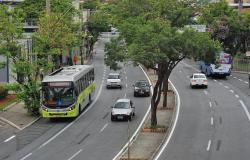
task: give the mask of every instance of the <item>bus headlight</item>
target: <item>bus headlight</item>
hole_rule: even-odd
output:
[[[46,107],[42,106],[42,110],[46,111],[47,113],[48,111],[48,109]]]
[[[71,105],[68,109],[68,111],[71,111],[75,109],[75,104]]]

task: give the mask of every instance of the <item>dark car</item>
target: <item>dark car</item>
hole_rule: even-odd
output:
[[[136,82],[134,86],[133,84],[134,88],[134,95],[135,97],[140,96],[150,96],[150,87],[149,83],[145,80],[140,80]]]

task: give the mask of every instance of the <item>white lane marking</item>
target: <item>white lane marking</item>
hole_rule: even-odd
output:
[[[209,102],[209,107],[212,108],[212,104],[213,103]]]
[[[141,122],[136,130],[133,135],[132,135],[130,139],[123,147],[115,156],[112,160],[117,160],[118,158],[119,157],[120,157],[123,152],[127,147],[128,146],[128,142],[130,142],[130,143],[134,140],[136,136],[139,132],[146,119],[149,114],[151,109],[151,105],[149,105],[149,107],[144,116]],[[151,87],[150,88],[151,93],[153,93],[153,89],[152,85],[153,86],[148,76],[141,66],[139,64],[140,69],[142,70],[148,81]],[[171,81],[170,82],[172,85]],[[173,88],[174,90],[174,85]]]
[[[126,89],[128,87],[127,83],[126,85]]]
[[[248,84],[250,82],[244,81],[244,83]]]
[[[238,79],[240,81],[244,81],[242,79]]]
[[[216,82],[218,81],[214,79],[215,83]]]
[[[161,155],[166,148],[173,134],[176,127],[179,115],[180,109],[180,102],[181,104],[180,99],[180,97],[178,92],[174,85],[173,85],[171,81],[169,82],[171,83],[175,93],[176,93],[177,101],[176,115],[174,121],[173,126],[168,137],[167,138],[167,139],[161,148],[161,149],[156,156],[157,157],[153,160],[158,160]]]
[[[230,87],[227,86],[223,86],[228,89]]]
[[[45,146],[60,135],[61,134],[71,126],[80,118],[88,112],[94,105],[97,101],[98,98],[100,97],[103,85],[104,80],[102,80],[101,83],[100,88],[95,99],[87,109],[72,122],[65,127],[56,134],[41,145],[38,149],[40,149]]]
[[[238,78],[236,77],[232,77],[236,79]]]
[[[218,84],[223,85],[221,82]]]
[[[81,152],[82,152],[82,149],[80,149],[80,150],[70,157],[68,160],[71,160],[75,157]]]
[[[208,92],[206,91],[204,91],[205,95],[208,95]]]
[[[229,91],[232,93],[234,93],[234,91],[232,90]]]
[[[209,151],[211,146],[211,140],[209,140],[208,143],[207,147],[207,151]]]
[[[22,130],[22,128],[21,128],[12,122],[2,117],[0,117],[0,120],[5,121],[3,122],[7,123],[13,127],[17,128],[18,130]]]
[[[232,76],[231,74],[230,76]]]
[[[108,123],[106,123],[100,131],[100,133],[104,131],[104,130],[108,125]]]
[[[214,118],[212,116],[210,122],[212,126],[214,123]]]
[[[179,72],[181,73],[183,71],[180,70]]]
[[[15,135],[14,135],[10,137],[3,142],[7,142],[16,137]]]
[[[124,96],[126,99],[127,95],[126,92]]]
[[[238,98],[239,98],[239,95],[236,94],[235,97]]]
[[[125,78],[127,81],[127,76]]]
[[[33,154],[31,153],[28,154],[19,160],[24,160]]]
[[[249,121],[250,123],[250,114],[247,108],[242,100],[239,100],[239,101],[241,104],[246,114]]]

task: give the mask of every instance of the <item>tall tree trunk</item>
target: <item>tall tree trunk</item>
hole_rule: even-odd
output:
[[[161,97],[162,83],[163,79],[162,75],[158,74],[158,79],[156,83],[153,91],[153,95],[151,101],[151,127],[153,127],[157,126],[157,115],[156,110],[157,112],[157,107],[159,103]]]
[[[80,51],[81,63],[81,65],[84,65],[84,60],[83,53],[84,55],[83,48],[82,46],[81,46],[79,47]]]
[[[163,108],[167,108],[167,100],[168,86],[168,77],[166,76],[164,76],[163,85]]]

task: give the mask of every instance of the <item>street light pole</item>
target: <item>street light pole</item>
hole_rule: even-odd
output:
[[[127,148],[128,154],[128,160],[130,160],[130,125],[129,122],[130,124],[129,120],[130,121],[128,117],[128,150]]]
[[[238,16],[242,15],[241,14],[241,12],[243,5],[243,0],[239,0],[238,3],[239,3],[238,6]]]
[[[46,12],[48,16],[50,13],[50,0],[46,0]]]

